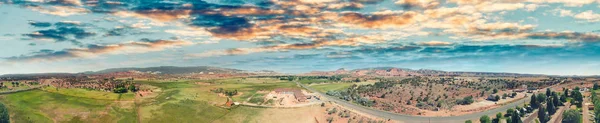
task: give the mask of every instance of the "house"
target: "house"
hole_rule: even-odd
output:
[[[517,93],[524,92],[525,92],[525,89],[516,89],[512,91],[515,92],[519,92]]]
[[[492,94],[488,96],[486,100],[494,101],[498,101],[500,99],[495,97],[497,97],[497,95]],[[499,96],[498,95],[498,97],[499,97]]]
[[[276,93],[281,94],[292,94],[297,101],[300,102],[305,102],[307,100],[307,96],[303,94],[301,90],[300,89],[286,88],[278,88],[274,90]]]

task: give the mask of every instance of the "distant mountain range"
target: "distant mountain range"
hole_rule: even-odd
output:
[[[246,73],[255,73],[251,72],[242,70],[216,67],[204,66],[179,67],[173,66],[158,66],[160,67],[155,67],[137,68],[133,67],[129,68],[114,68],[97,71],[89,71],[78,73],[43,73],[21,74],[10,74],[0,75],[0,77],[61,77],[81,75],[105,74],[110,73],[135,71],[148,73],[167,74],[185,74],[204,73],[208,74],[209,73],[221,74]],[[267,71],[264,70],[260,71],[256,71],[256,73],[268,73],[273,71]]]
[[[97,71],[90,71],[78,73],[45,73],[23,74],[10,74],[0,75],[0,77],[58,77],[83,75],[103,74],[121,72],[129,72],[133,71],[145,73],[162,74],[200,74],[202,73],[207,74],[211,73],[218,74],[225,74],[248,73],[267,75],[283,75],[274,71],[265,70],[249,71],[236,69],[204,66],[176,67],[178,66],[161,66],[157,67],[135,68],[136,67],[127,68],[114,68]],[[422,69],[416,70],[404,68],[386,67],[379,67],[375,68],[367,68],[350,70],[346,70],[342,68],[335,71],[315,71],[299,75],[322,76],[342,75],[357,76],[549,76],[551,75],[535,74],[505,73],[503,72],[470,72],[450,71],[446,71]]]
[[[207,66],[199,66],[187,67],[165,66],[161,66],[159,67],[135,68],[114,68],[97,71],[93,71],[83,72],[83,74],[101,74],[117,72],[137,71],[142,72],[150,72],[164,74],[181,74],[200,73],[210,73],[208,72],[217,73],[246,73],[246,71],[242,70],[226,68],[213,67]]]
[[[404,68],[386,67],[379,67],[375,68],[366,68],[350,70],[346,70],[342,68],[335,71],[315,71],[308,73],[302,75],[339,75],[362,76],[547,76],[549,75],[537,74],[525,74],[515,73],[493,72],[472,72],[450,71],[444,71],[436,70],[422,69],[416,70]]]

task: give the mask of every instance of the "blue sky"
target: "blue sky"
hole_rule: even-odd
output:
[[[334,70],[341,68],[351,69],[374,67],[393,67],[417,69],[434,69],[438,70],[531,73],[562,75],[600,75],[600,4],[599,0],[521,0],[499,1],[459,0],[438,1],[434,0],[291,0],[287,1],[251,0],[176,0],[172,1],[150,0],[122,0],[0,0],[0,74],[56,72],[77,72],[122,67],[181,66],[211,66],[253,70],[272,70],[287,73]]]

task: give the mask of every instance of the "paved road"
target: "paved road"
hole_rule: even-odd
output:
[[[530,98],[527,97],[511,103],[503,105],[503,106],[485,111],[481,112],[463,115],[458,116],[436,117],[415,116],[411,115],[406,115],[400,114],[384,111],[379,110],[354,104],[350,102],[340,99],[336,97],[329,96],[313,89],[300,83],[296,83],[299,85],[311,91],[319,94],[329,100],[343,106],[355,111],[378,117],[401,121],[409,121],[412,123],[464,123],[464,121],[471,119],[478,119],[484,115],[493,116],[499,112],[503,112],[510,108],[514,108],[517,106],[522,105],[526,102],[529,102]]]

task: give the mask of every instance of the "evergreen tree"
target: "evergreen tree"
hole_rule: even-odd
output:
[[[543,106],[539,106],[538,111],[538,118],[540,121],[540,123],[546,123],[548,118],[546,111],[546,110]]]
[[[514,113],[510,115],[512,116],[508,119],[511,119],[511,122],[509,123],[523,123],[523,122],[520,118],[516,112],[512,112]]]
[[[531,98],[530,103],[533,109],[534,108],[538,108],[538,106],[539,106],[537,102],[537,98],[535,94],[532,94]]]
[[[562,106],[562,104],[559,100],[558,94],[554,93],[552,96],[552,101],[555,107]]]
[[[547,88],[546,91],[546,96],[549,97],[551,96],[551,92],[550,88]]]
[[[4,104],[0,103],[0,123],[10,123],[10,119],[8,110],[7,109]]]
[[[555,106],[553,103],[553,101],[547,101],[548,103],[547,102],[546,107],[548,111],[549,115],[553,115],[556,111]]]

